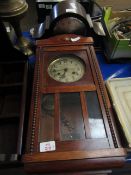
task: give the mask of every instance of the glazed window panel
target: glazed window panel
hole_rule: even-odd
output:
[[[61,133],[61,140],[74,140],[85,139],[85,133],[83,120],[81,104],[80,98],[80,94],[78,93],[63,93],[61,94],[60,95],[60,113]]]
[[[41,98],[41,109],[40,124],[39,139],[40,142],[47,141],[55,140],[54,139],[54,94],[45,94],[47,95],[42,95]]]
[[[106,137],[105,126],[104,128],[103,118],[101,110],[98,99],[96,91],[91,91],[93,92],[85,92],[86,96],[87,108],[89,116],[89,125],[91,134],[91,138],[104,138]]]

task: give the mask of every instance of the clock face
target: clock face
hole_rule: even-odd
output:
[[[48,73],[50,77],[57,81],[66,83],[73,82],[77,81],[82,78],[85,72],[85,63],[78,57],[74,55],[68,55],[66,56],[62,56],[54,60],[50,64],[48,68]]]

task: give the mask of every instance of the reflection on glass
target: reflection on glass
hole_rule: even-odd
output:
[[[89,117],[89,122],[91,134],[91,138],[105,138],[106,136],[105,130],[103,122],[102,115],[100,107],[98,100],[97,93],[94,91],[90,92],[86,92],[86,96],[87,106]]]
[[[60,94],[60,110],[61,128],[61,139],[64,140],[72,140],[85,139],[84,123],[83,122],[82,111],[81,106],[80,97],[79,93],[64,93]]]
[[[41,100],[41,110],[40,125],[40,130],[39,141],[41,142],[45,141],[49,141],[54,140],[54,94],[45,94],[47,95],[42,95]]]

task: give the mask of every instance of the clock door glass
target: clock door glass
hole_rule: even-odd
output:
[[[91,136],[91,138],[105,138],[106,136],[106,134],[103,121],[102,115],[100,107],[98,100],[97,94],[94,90],[94,93],[93,91],[91,92],[86,92],[86,96],[87,106],[89,117],[89,121]]]
[[[56,59],[52,62],[50,64],[48,68],[48,73],[50,77],[57,81],[67,83],[74,82],[80,80],[83,76],[85,72],[85,65],[83,61],[78,57],[74,55],[68,55],[66,56],[62,56]]]
[[[61,140],[76,140],[85,139],[85,134],[83,118],[82,113],[80,98],[80,94],[78,93],[63,93],[61,94],[60,95],[60,110],[61,128]]]
[[[40,142],[54,140],[54,94],[45,94],[47,95],[42,95],[41,100],[41,110],[40,123],[40,127],[39,140]]]

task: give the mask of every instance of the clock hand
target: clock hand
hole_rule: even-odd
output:
[[[62,69],[57,71],[55,70],[56,71],[52,71],[54,75],[55,76],[59,76],[61,78],[62,76],[63,78],[65,74],[65,69]],[[63,71],[64,73],[60,72]]]
[[[67,68],[64,68],[64,73],[59,77],[61,78],[65,78],[65,75],[68,70]]]
[[[54,72],[63,71],[65,68],[61,69],[53,69]]]
[[[64,72],[64,69],[59,70],[53,69],[52,72],[54,75],[55,76],[61,76],[61,74],[64,75],[62,73]],[[62,71],[63,71],[63,72],[62,72]]]

